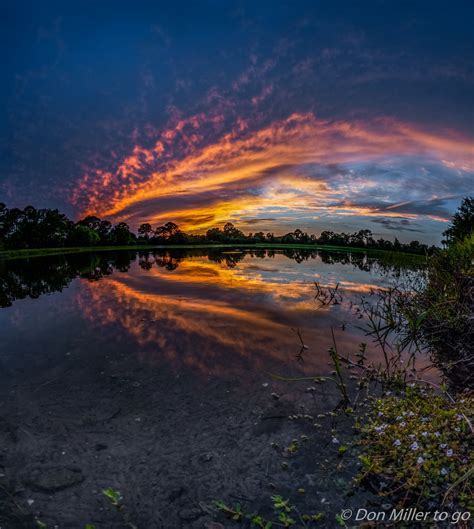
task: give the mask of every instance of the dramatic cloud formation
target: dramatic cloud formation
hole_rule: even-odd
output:
[[[14,206],[58,207],[76,218],[89,212],[136,224],[174,220],[187,230],[201,231],[230,220],[249,230],[280,233],[300,227],[309,231],[373,228],[379,235],[409,238],[416,232],[425,242],[439,242],[445,223],[464,195],[472,191],[474,172],[474,39],[471,22],[474,12],[471,2],[460,2],[455,9],[426,9],[419,3],[373,3],[369,6],[347,2],[207,2],[176,5],[149,1],[85,3],[31,2],[2,5],[2,77],[0,93],[5,104],[0,113],[0,200]]]
[[[416,218],[420,217],[441,221],[448,219],[448,211],[434,206],[444,204],[437,193],[449,198],[460,187],[468,188],[469,179],[474,171],[474,141],[453,132],[429,133],[413,126],[390,119],[380,119],[365,123],[322,120],[310,114],[296,114],[258,130],[249,131],[246,121],[240,119],[232,131],[221,136],[214,143],[206,144],[205,129],[224,120],[218,116],[208,120],[202,115],[179,121],[174,128],[164,130],[150,149],[135,145],[131,153],[120,161],[113,171],[95,170],[82,178],[73,194],[73,203],[81,207],[81,214],[96,214],[128,221],[135,225],[143,220],[155,223],[174,218],[187,230],[201,230],[230,219],[243,222],[250,220],[258,227],[258,215],[262,215],[262,223],[269,222],[268,215],[274,215],[311,216],[324,214]],[[404,174],[396,174],[403,164],[411,164],[412,168]],[[447,182],[442,184],[438,175],[429,167],[434,167]]]

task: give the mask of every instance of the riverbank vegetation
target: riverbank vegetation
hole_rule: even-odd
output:
[[[332,330],[333,346],[328,352],[334,369],[331,375],[291,379],[279,376],[275,378],[292,383],[312,384],[306,391],[316,392],[327,384],[335,386],[340,394],[340,404],[329,414],[335,423],[338,417],[343,427],[332,431],[328,443],[336,446],[339,459],[358,461],[358,470],[354,472],[351,490],[347,492],[347,507],[351,506],[349,496],[360,496],[364,490],[372,494],[371,510],[379,511],[381,517],[407,509],[432,513],[425,521],[432,527],[445,527],[455,523],[466,529],[474,518],[473,487],[474,465],[474,387],[473,383],[474,361],[474,245],[472,200],[468,209],[465,200],[445,233],[447,246],[432,259],[424,273],[412,282],[374,291],[350,309],[361,319],[360,327],[380,353],[375,361],[368,362],[366,343],[361,343],[358,351],[340,351]],[[226,518],[242,521],[253,527],[312,527],[316,520],[300,514],[296,494],[286,501],[285,516],[281,518],[276,508],[274,517],[242,512],[231,503],[218,502],[217,507]],[[344,301],[337,287],[325,288],[316,283],[316,300],[321,306],[341,305]],[[329,521],[321,512],[317,515],[326,527],[352,527],[352,510],[348,509]],[[295,439],[285,453],[297,458],[299,441]],[[399,527],[412,527],[414,519],[399,518]],[[344,465],[335,461],[334,468],[337,473]],[[439,371],[439,376],[429,375],[435,366]],[[313,425],[320,429],[324,415]],[[420,357],[426,359],[419,368]],[[294,415],[287,418],[295,423]]]
[[[184,233],[175,222],[168,222],[163,225],[154,227],[148,223],[141,224],[135,234],[126,222],[120,222],[114,225],[110,222],[91,215],[75,223],[56,209],[37,209],[29,205],[25,209],[9,208],[0,202],[0,251],[11,251],[39,249],[70,248],[151,245],[217,245],[221,244],[242,245],[262,245],[271,246],[282,245],[327,246],[335,248],[348,248],[402,252],[419,255],[434,254],[435,248],[414,240],[408,243],[402,243],[396,238],[392,241],[381,238],[375,239],[371,231],[367,229],[358,230],[353,233],[336,233],[332,231],[322,231],[319,236],[306,233],[299,229],[282,235],[260,232],[246,234],[231,223],[226,223],[223,228],[215,227],[210,229],[204,234]]]

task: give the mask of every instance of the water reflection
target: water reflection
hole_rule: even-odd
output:
[[[126,272],[137,259],[140,267],[145,270],[150,270],[153,266],[172,271],[177,269],[184,260],[197,257],[212,263],[222,264],[229,268],[234,268],[246,258],[257,260],[274,259],[278,256],[283,256],[299,264],[315,260],[325,264],[338,264],[347,265],[355,269],[384,276],[398,277],[407,270],[417,270],[421,265],[410,257],[406,262],[400,263],[398,256],[394,262],[369,257],[365,254],[325,252],[308,250],[291,250],[277,251],[264,249],[248,251],[223,251],[216,248],[203,250],[175,249],[171,251],[138,252],[132,251],[112,251],[108,252],[76,254],[29,259],[0,260],[0,307],[9,307],[16,300],[27,297],[37,298],[41,295],[63,290],[76,277],[92,280],[96,280],[109,275],[114,271]]]
[[[363,337],[362,333],[349,325],[342,332],[340,324],[357,323],[346,306],[375,286],[383,285],[390,279],[404,273],[405,268],[370,258],[363,254],[330,253],[295,250],[279,252],[265,250],[247,251],[222,251],[213,249],[148,252],[109,252],[2,262],[0,266],[0,305],[6,307],[25,297],[35,298],[66,288],[75,278],[79,278],[78,288],[74,289],[74,306],[78,312],[70,317],[87,320],[89,335],[99,342],[108,329],[104,350],[111,350],[124,342],[135,344],[132,351],[141,361],[153,365],[167,364],[176,368],[188,367],[201,372],[225,374],[241,372],[243,368],[269,370],[272,362],[288,366],[300,350],[299,332],[308,347],[297,369],[313,371],[327,365],[327,350],[331,344],[330,325],[337,329],[338,345],[341,351],[354,350]],[[336,307],[322,307],[314,301],[314,280],[324,285],[339,283],[346,303]]]
[[[28,259],[0,260],[0,307],[10,307],[14,301],[28,297],[37,298],[42,295],[61,291],[69,285],[74,278],[78,277],[93,280],[99,279],[110,274],[115,270],[120,271],[127,271],[132,261],[136,259],[136,252],[120,252],[97,254],[90,253]]]

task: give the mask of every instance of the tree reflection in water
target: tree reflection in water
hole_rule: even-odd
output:
[[[379,274],[390,274],[395,277],[399,276],[402,270],[420,268],[420,260],[409,256],[388,256],[373,258],[364,253],[333,252],[299,249],[287,249],[280,251],[262,249],[242,250],[223,250],[216,248],[207,249],[183,249],[143,251],[114,251],[73,254],[26,259],[0,260],[0,307],[10,307],[14,301],[28,297],[37,298],[42,295],[61,291],[69,285],[75,277],[95,281],[117,272],[127,272],[132,262],[137,261],[142,270],[150,270],[155,266],[171,272],[177,269],[184,259],[195,258],[206,258],[211,262],[234,269],[245,257],[264,259],[271,259],[278,255],[283,255],[297,263],[319,258],[325,264],[338,264],[349,265],[363,271],[370,272],[375,268]]]

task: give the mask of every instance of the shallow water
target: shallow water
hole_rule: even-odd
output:
[[[341,349],[357,345],[362,335],[355,327],[347,326],[345,332],[340,331],[343,323],[358,323],[346,306],[351,302],[355,303],[374,288],[386,285],[401,274],[361,255],[290,252],[286,254],[261,252],[255,254],[235,251],[196,255],[176,252],[144,255],[122,252],[10,261],[4,262],[0,274],[3,287],[0,303],[6,307],[0,311],[0,324],[2,329],[1,360],[6,370],[58,363],[66,355],[80,355],[92,348],[104,355],[123,350],[138,362],[156,366],[165,364],[175,369],[190,368],[198,376],[199,372],[223,375],[238,374],[241,369],[264,371],[276,361],[289,363],[301,349],[298,329],[307,348],[300,367],[312,369],[326,365],[328,348],[331,344],[329,328],[334,326]],[[338,284],[344,301],[341,306],[324,307],[314,300],[316,281],[325,286]]]
[[[388,266],[360,254],[245,252],[199,252],[108,252],[0,262],[0,405],[0,432],[4,455],[0,460],[0,473],[21,484],[20,502],[34,501],[27,509],[58,527],[77,527],[79,523],[94,522],[99,527],[116,527],[119,523],[104,505],[99,490],[108,486],[121,490],[139,527],[201,527],[213,517],[199,503],[237,494],[254,503],[269,495],[268,484],[276,479],[285,491],[293,484],[268,446],[274,440],[284,441],[294,433],[291,427],[282,427],[281,418],[296,411],[333,409],[339,396],[330,390],[315,398],[298,387],[272,379],[271,373],[287,376],[328,373],[328,352],[334,327],[339,352],[354,351],[361,341],[367,341],[350,306],[372,290],[413,272]],[[312,501],[334,510],[345,506],[341,499],[325,500],[339,486],[331,470],[317,470],[300,472],[304,487],[313,490]],[[59,481],[58,470],[67,468],[82,478],[56,490],[45,491],[31,476],[52,474]],[[324,285],[338,285],[344,300],[337,306],[321,306],[315,299],[314,281]],[[275,402],[270,395],[276,390],[283,396]]]

